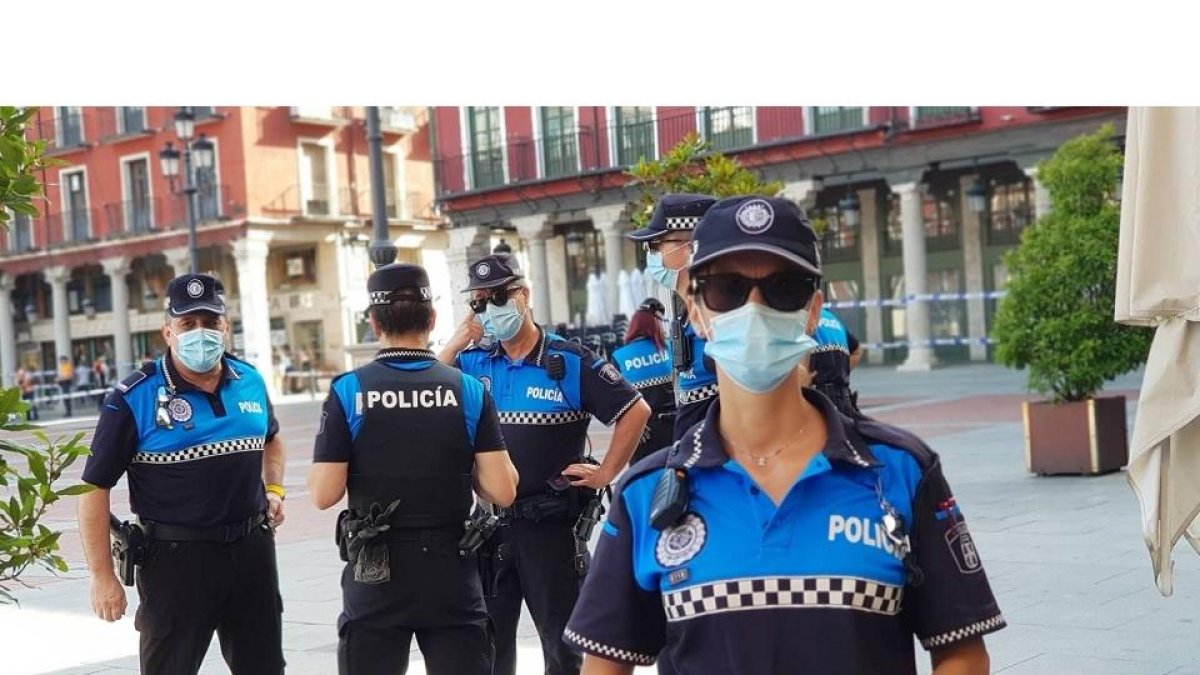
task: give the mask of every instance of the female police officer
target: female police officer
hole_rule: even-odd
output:
[[[633,666],[661,660],[661,670],[691,675],[717,673],[915,674],[913,634],[931,651],[935,675],[987,673],[988,657],[980,636],[1005,626],[965,524],[942,473],[938,457],[916,437],[878,422],[845,418],[819,393],[799,386],[820,310],[818,241],[798,207],[782,199],[738,196],[715,204],[697,228],[689,309],[696,327],[709,339],[706,350],[716,363],[722,396],[682,440],[644,460],[627,473],[598,545],[594,567],[563,637],[586,652],[584,674],[631,673]]]
[[[344,675],[405,672],[411,639],[415,633],[431,675],[492,675],[494,647],[474,556],[461,554],[459,544],[472,503],[472,487],[491,502],[506,506],[514,500],[518,476],[507,454],[492,399],[479,381],[437,361],[426,347],[435,318],[426,270],[416,265],[394,264],[378,268],[368,279],[371,305],[370,321],[383,348],[373,362],[334,380],[322,414],[309,481],[313,501],[320,510],[334,506],[348,490],[350,508],[343,533],[351,559],[343,574],[344,611],[339,619],[339,671]]]
[[[637,461],[672,442],[675,411],[671,350],[665,340],[663,326],[666,308],[656,298],[647,298],[634,313],[625,336],[624,344],[613,352],[612,361],[632,386],[640,392],[651,408],[651,415],[632,460]]]

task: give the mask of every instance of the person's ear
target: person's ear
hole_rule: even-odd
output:
[[[697,301],[694,297],[690,296],[685,299],[690,323],[697,334],[706,341],[711,339],[707,329],[709,323],[708,319],[704,315],[705,310],[701,307],[701,303]]]

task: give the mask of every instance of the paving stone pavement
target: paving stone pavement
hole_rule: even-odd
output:
[[[853,377],[869,413],[922,434],[943,457],[945,471],[968,520],[1009,627],[987,638],[993,672],[1009,675],[1167,675],[1200,674],[1200,559],[1188,550],[1177,549],[1175,595],[1163,599],[1154,587],[1149,559],[1140,535],[1138,504],[1122,472],[1096,477],[1037,477],[1025,472],[1019,402],[1027,397],[1023,375],[994,366],[951,366],[922,374],[900,374],[889,368],[864,368]],[[329,675],[336,672],[334,625],[340,602],[337,580],[341,567],[329,540],[334,514],[306,507],[302,486],[313,432],[316,403],[301,402],[278,406],[289,449],[289,520],[280,531],[278,553],[285,612],[284,642],[289,674]],[[40,674],[137,673],[137,637],[129,618],[110,626],[91,617],[86,577],[72,528],[73,505],[54,515],[67,531],[63,544],[74,569],[59,579],[35,579],[36,588],[19,592],[22,608],[0,607],[0,635],[5,645],[29,645],[25,650],[6,649],[5,675]],[[540,647],[527,614],[520,629],[520,673],[541,673]],[[1136,374],[1111,383],[1109,391],[1127,394],[1131,429],[1140,377]],[[201,673],[227,673],[215,643]],[[598,425],[592,435],[598,448],[606,446],[608,434]],[[928,658],[919,650],[921,674],[929,673]],[[423,674],[418,651],[409,672]]]

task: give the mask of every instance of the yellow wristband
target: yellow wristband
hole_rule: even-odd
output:
[[[286,499],[286,491],[282,485],[274,484],[267,484],[265,488],[266,492],[274,494],[278,496],[282,499]]]

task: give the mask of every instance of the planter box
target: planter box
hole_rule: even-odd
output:
[[[1040,475],[1079,474],[1092,475],[1119,471],[1128,462],[1128,449],[1125,396],[1105,396],[1082,401],[1057,405],[1043,401],[1022,403],[1025,434],[1026,464],[1029,471]]]

